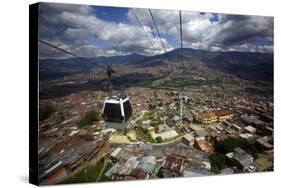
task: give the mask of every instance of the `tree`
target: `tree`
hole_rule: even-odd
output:
[[[216,142],[214,146],[216,151],[224,154],[231,152],[232,152],[235,147],[239,147],[245,150],[249,150],[254,153],[257,151],[257,150],[254,144],[252,144],[248,141],[246,139],[240,138],[229,138],[223,141],[217,142]]]
[[[147,142],[154,143],[155,141],[154,139],[148,130],[148,129],[141,127],[137,127],[136,130],[137,139],[142,141]]]
[[[129,129],[127,128],[125,128],[123,134],[124,132],[124,136],[125,134],[126,136],[129,131]]]
[[[225,156],[223,154],[219,153],[215,153],[213,154],[209,157],[211,164],[211,171],[217,174],[218,173],[220,173],[220,170],[224,167],[226,160],[225,161]]]
[[[212,166],[211,168],[211,172],[215,172],[213,173],[218,174],[222,171],[216,166]]]
[[[55,111],[54,107],[50,105],[48,105],[44,107],[39,109],[39,121],[42,121],[50,117]]]
[[[151,104],[149,104],[149,110],[155,110],[156,108],[156,106]]]
[[[79,121],[78,125],[81,127],[85,127],[91,125],[93,122],[98,121],[100,120],[99,115],[98,113],[93,110],[88,112],[87,112],[85,116]]]
[[[164,141],[161,136],[159,136],[155,138],[155,141],[158,143],[164,142]]]

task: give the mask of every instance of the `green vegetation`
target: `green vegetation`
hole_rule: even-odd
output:
[[[39,121],[42,121],[50,117],[55,111],[54,107],[50,105],[48,105],[39,109]]]
[[[171,79],[173,80],[169,80],[164,82],[159,85],[162,89],[162,87],[167,88],[177,88],[181,86],[179,81],[176,79]]]
[[[131,86],[138,87],[143,87],[147,88],[151,87],[152,83],[153,80],[151,79],[143,79],[145,80],[141,80],[133,84],[131,84]]]
[[[273,159],[272,157],[267,155],[259,154],[258,158],[254,161],[254,165],[257,167],[258,171],[262,172],[263,171],[267,171],[272,169],[273,167]]]
[[[156,114],[157,113],[153,110],[152,110],[145,112],[141,121],[142,123],[142,121],[151,120],[150,125],[152,127],[154,127],[156,132],[158,132],[159,128],[160,120]],[[136,122],[139,123],[141,122]],[[140,125],[142,124],[137,124]]]
[[[128,127],[127,129],[126,127],[123,131],[123,135],[125,135],[126,136],[129,131]]]
[[[158,120],[152,120],[150,126],[155,127],[155,128],[159,126],[158,125],[160,124],[160,121]]]
[[[236,80],[231,78],[226,78],[223,80],[224,84],[238,84],[240,83]]]
[[[129,136],[127,136],[128,140],[131,142],[135,142],[137,141],[133,139]]]
[[[258,157],[258,150],[255,144],[250,142],[245,139],[241,138],[232,138],[232,137],[222,141],[214,143],[215,153],[210,156],[209,157],[211,164],[211,171],[217,174],[220,173],[223,168],[225,168],[226,164],[226,160],[225,155],[226,154],[233,151],[234,148],[239,147],[252,155],[253,155],[254,159]]]
[[[156,108],[156,106],[151,104],[149,104],[149,110],[155,110]]]
[[[156,127],[154,126],[159,125],[160,121],[156,114],[157,113],[153,110],[152,110],[145,112],[143,116],[143,120],[142,118],[143,121],[147,120],[151,120],[151,126]]]
[[[58,184],[66,184],[77,183],[96,182],[98,177],[99,177],[100,173],[103,173],[104,175],[106,169],[109,169],[112,164],[107,162],[105,165],[106,160],[103,158],[95,165],[89,165],[81,170],[75,174],[67,178]],[[99,181],[105,179],[102,175]],[[105,167],[103,166],[106,165]]]
[[[214,85],[218,86],[222,85],[223,81],[223,79],[219,77],[217,77],[213,79],[208,79],[206,82],[207,85]]]
[[[105,176],[105,174],[113,165],[112,162],[108,162],[105,167],[103,172],[99,180],[99,182],[108,181],[110,180]]]
[[[218,174],[221,172],[221,168],[220,170],[217,166],[212,166],[211,168],[211,172],[215,172],[213,173]]]
[[[136,122],[136,124],[140,126],[142,123],[141,119],[138,119]]]
[[[143,116],[144,116],[145,119],[149,119],[149,118],[153,117],[153,113],[154,115],[153,111],[148,111],[146,112],[145,112]]]
[[[216,153],[212,154],[209,158],[211,163],[211,171],[215,173],[216,174],[220,173],[221,169],[223,169],[225,165],[226,160],[225,159],[225,155],[220,153]]]
[[[93,132],[100,132],[102,129],[99,127],[97,127],[93,129]]]
[[[231,152],[232,152],[235,147],[239,147],[244,150],[248,152],[254,156],[254,158],[256,158],[258,153],[258,150],[255,144],[253,143],[251,143],[245,139],[241,138],[229,138],[225,140],[220,142],[215,143],[214,148],[215,146],[215,151],[220,153],[225,154]]]
[[[223,82],[223,79],[218,77],[212,79],[202,80],[196,80],[192,77],[188,77],[190,78],[178,79],[172,79],[164,82],[159,85],[159,88],[168,89],[174,88],[178,88],[182,86],[182,85],[187,86],[198,86],[207,85],[214,86],[212,85],[221,86]],[[229,81],[231,80],[226,80]]]
[[[148,129],[141,127],[135,127],[136,134],[137,140],[145,142],[155,143],[155,140],[154,139],[148,130]]]
[[[164,142],[164,141],[161,136],[159,136],[155,138],[155,142],[157,143],[161,143]]]
[[[93,122],[98,121],[100,120],[99,115],[98,113],[93,110],[88,112],[87,112],[85,116],[78,122],[78,125],[81,127],[86,127],[90,125],[92,125]]]
[[[178,125],[177,127],[176,125],[175,131],[180,135],[181,135],[185,133],[184,128]]]

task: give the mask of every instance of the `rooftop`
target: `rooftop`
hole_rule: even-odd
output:
[[[168,169],[168,170],[176,172],[181,173],[183,172],[184,162],[184,160],[182,159],[171,155],[167,155],[164,160],[163,165],[162,163],[162,168]]]

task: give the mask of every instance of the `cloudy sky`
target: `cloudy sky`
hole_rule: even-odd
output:
[[[120,8],[78,5],[56,4],[40,4],[39,13],[39,35],[40,39],[81,56],[87,57],[125,55],[135,53],[147,55],[155,55],[164,51],[150,15],[148,9],[133,9],[144,27],[142,28],[132,10],[127,8]],[[232,51],[263,52],[261,53],[273,52],[273,18],[260,16],[248,16],[221,14],[191,12],[182,12],[183,43],[185,48],[203,49],[214,51]],[[151,10],[163,41],[165,48],[169,51],[180,47],[179,16],[179,11],[159,10]],[[40,58],[63,58],[68,56],[41,43],[39,44],[40,54]]]

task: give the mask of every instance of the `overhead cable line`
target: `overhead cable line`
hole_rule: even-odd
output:
[[[93,63],[94,62],[90,61],[84,57],[79,56],[73,53],[61,48],[54,45],[50,43],[43,40],[39,39],[39,43],[40,42],[48,46],[61,51],[62,52],[63,52],[77,58],[83,60],[81,61],[85,61],[89,63]],[[106,68],[98,64],[96,64],[97,66],[103,68],[103,69]]]
[[[163,42],[159,31],[156,23],[152,13],[150,9],[148,9],[153,22],[157,32],[162,45],[165,53],[165,55],[168,61],[169,61],[169,59],[165,46]]]
[[[183,71],[183,47],[182,32],[182,20],[181,11],[179,11],[180,25],[180,35],[181,49],[181,57],[182,69],[182,73]]]
[[[112,93],[111,75],[117,71],[113,70],[111,66],[107,66],[105,67],[96,63],[96,67],[97,66],[105,70],[106,70],[108,78],[107,82],[105,86],[106,86],[106,90],[108,91],[108,95],[111,95]],[[39,39],[39,43],[40,42],[48,46],[61,51],[62,52],[63,52],[72,56],[82,60],[83,61],[90,63],[94,63],[91,61],[90,61],[87,59],[83,57],[77,55],[64,49],[63,49],[52,44],[43,40]]]
[[[136,19],[141,27],[146,36],[150,42],[153,49],[155,53],[155,54],[159,55],[159,54],[156,49],[152,41],[147,33],[144,28],[143,24],[142,23],[135,12],[133,8],[131,8],[131,9],[133,13],[136,18]]]

